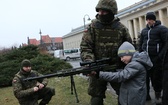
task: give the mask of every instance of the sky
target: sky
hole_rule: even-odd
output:
[[[83,18],[85,18],[85,24],[91,22],[87,20],[89,15],[90,19],[94,19],[96,14],[95,8],[96,4],[97,6],[98,0],[0,0],[0,48],[8,48],[12,46],[16,46],[17,47],[23,43],[27,43],[27,37],[32,38],[39,40],[40,38],[39,32],[41,29],[42,35],[48,35],[51,37],[61,37],[71,32],[71,30],[84,25],[84,24]],[[131,5],[140,1],[142,0],[115,0],[117,1],[118,9],[119,10],[123,9]]]

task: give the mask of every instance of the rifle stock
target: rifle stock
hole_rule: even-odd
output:
[[[105,58],[103,59],[98,60],[91,62],[81,62],[80,65],[81,67],[69,69],[63,70],[61,70],[55,73],[44,75],[36,77],[31,77],[23,79],[23,81],[28,81],[40,79],[46,78],[57,77],[64,77],[78,74],[82,73],[85,74],[89,73],[88,74],[92,71],[103,70],[103,68],[109,65],[108,63],[110,59],[111,58]]]

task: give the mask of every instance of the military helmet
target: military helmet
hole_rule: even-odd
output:
[[[114,14],[117,14],[118,9],[117,5],[116,0],[99,0],[99,1],[96,7],[96,11],[98,12],[100,8],[101,9],[108,10]]]

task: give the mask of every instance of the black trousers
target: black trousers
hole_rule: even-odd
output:
[[[44,88],[38,91],[38,99],[42,99],[39,105],[43,105],[44,103],[44,105],[49,103],[49,102],[51,99],[54,94],[55,96],[55,89],[47,87]]]
[[[163,73],[163,92],[162,101],[162,105],[168,105],[168,69],[166,70],[164,70]]]
[[[147,72],[146,82],[147,90],[147,95],[149,95],[150,85],[150,80],[151,82],[155,92],[161,92],[162,90],[162,77],[163,79],[162,74],[162,64],[160,60],[156,59],[151,59],[152,63],[153,63],[153,67],[149,70]]]
[[[35,93],[30,95],[30,96],[25,97],[21,99],[19,99],[19,101],[20,105],[44,105],[48,104],[51,99],[54,94],[55,96],[55,89],[47,87],[46,87],[42,89],[37,92],[35,92]],[[41,104],[38,104],[38,100],[41,99],[42,99],[40,103]]]

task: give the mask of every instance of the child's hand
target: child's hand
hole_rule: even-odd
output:
[[[89,75],[88,73],[88,76],[94,76],[98,73],[95,71],[91,71]]]

